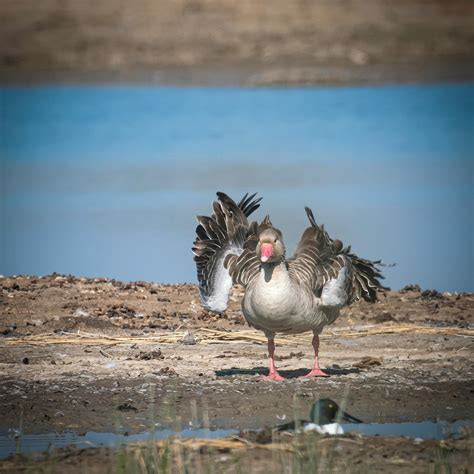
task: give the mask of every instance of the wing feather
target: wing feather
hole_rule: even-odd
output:
[[[255,252],[255,248],[257,244],[257,239],[255,234],[251,234],[245,244],[245,247],[240,255],[228,255],[224,263],[224,265],[228,270],[233,282],[241,285],[245,287],[251,283],[258,274],[260,270],[260,261]]]
[[[313,211],[306,206],[305,210],[311,225],[304,231],[293,258],[288,261],[290,275],[299,282],[310,287],[316,294],[320,294],[323,288],[328,282],[337,277],[341,269],[345,267],[348,269],[348,275],[350,279],[350,283],[347,289],[347,299],[349,303],[361,298],[372,302],[376,300],[378,290],[387,288],[382,286],[379,280],[384,278],[376,265],[382,264],[380,260],[372,261],[361,258],[352,253],[350,246],[345,248],[340,240],[333,240],[326,231],[323,225],[318,226],[314,217]]]
[[[247,217],[259,207],[261,198],[255,198],[256,194],[245,194],[237,205],[226,193],[217,192],[217,200],[212,203],[213,216],[197,216],[199,224],[196,229],[196,238],[193,246],[194,260],[196,264],[201,301],[204,308],[221,313],[226,309],[232,286],[233,274],[242,273],[241,279],[246,280],[248,271],[247,261],[236,262],[232,270],[228,270],[224,265],[227,256],[239,257],[244,251],[244,246],[248,250],[253,244],[248,243],[248,237],[255,233],[256,223],[249,224]],[[239,264],[244,264],[244,268],[240,269]]]

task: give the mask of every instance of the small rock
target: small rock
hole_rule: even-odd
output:
[[[105,368],[109,369],[113,369],[118,368],[119,364],[117,362],[113,361],[111,362],[109,362],[105,364]]]
[[[196,341],[194,335],[190,332],[188,332],[184,337],[182,341],[182,344],[187,345],[192,345],[196,344]]]
[[[373,357],[371,356],[367,356],[362,358],[359,362],[352,364],[353,367],[361,369],[367,369],[371,367],[378,366],[382,365],[382,359]]]
[[[426,290],[421,293],[421,297],[426,298],[431,298],[442,299],[443,297],[443,295],[439,292],[438,291],[433,289],[434,290]]]
[[[395,320],[389,312],[385,312],[381,314],[379,314],[374,318],[374,322],[378,323],[382,323],[391,321],[395,321]]]
[[[116,409],[120,411],[137,411],[137,408],[135,407],[130,403],[128,401],[117,406]]]
[[[165,375],[165,376],[176,375],[176,371],[172,368],[169,367],[165,367],[153,372],[156,375],[162,376]]]
[[[139,360],[149,360],[160,359],[164,359],[161,349],[157,349],[159,350],[149,351],[140,351],[140,353],[135,355],[135,358]]]
[[[85,309],[81,308],[77,308],[73,314],[74,317],[88,317],[89,315],[89,314]]]
[[[419,285],[417,284],[411,284],[407,285],[401,289],[400,288],[400,293],[405,293],[409,291],[417,292],[421,292],[421,289]]]

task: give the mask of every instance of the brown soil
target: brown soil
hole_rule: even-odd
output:
[[[3,21],[0,30],[0,81],[130,81],[211,85],[228,84],[248,85],[374,83],[392,81],[473,80],[473,75],[474,4],[467,0],[406,0],[394,2],[386,0],[300,1],[275,0],[270,3],[260,0],[138,0],[134,1],[60,0],[10,0],[1,2],[0,13]]]
[[[277,339],[278,368],[289,380],[279,383],[262,381],[259,376],[267,371],[266,347],[254,340],[209,341],[202,337],[204,327],[237,335],[248,329],[239,311],[240,288],[236,288],[228,313],[220,316],[201,311],[196,285],[162,285],[143,282],[123,283],[108,279],[91,279],[54,275],[45,277],[5,277],[0,279],[0,335],[0,429],[18,428],[21,423],[26,433],[72,430],[82,433],[88,431],[116,431],[117,421],[130,433],[149,429],[151,408],[160,423],[189,424],[196,405],[198,418],[208,416],[211,427],[255,429],[280,423],[283,416],[292,417],[295,409],[306,417],[314,398],[329,397],[339,401],[348,393],[347,405],[350,412],[368,422],[472,419],[473,379],[472,325],[474,313],[474,295],[422,291],[414,285],[400,293],[386,292],[375,305],[359,303],[347,309],[334,325],[326,329],[320,349],[322,362],[331,378],[308,380],[300,378],[312,364],[310,336]],[[434,459],[440,443],[403,440],[395,454],[391,450],[392,437],[369,441],[377,445],[374,464],[380,467],[398,458],[405,472],[419,472],[429,458]],[[69,450],[58,463],[77,466],[77,473],[86,466],[92,473],[95,456],[114,457],[106,450],[87,452]],[[82,334],[107,335],[112,339],[74,343],[62,343],[61,338],[78,331]],[[468,459],[468,440],[453,441],[449,453],[458,461]],[[363,462],[360,442],[350,446],[350,460]],[[20,458],[3,462],[7,472],[26,466]],[[172,343],[156,343],[156,336],[183,334]],[[268,466],[268,455],[254,454],[255,466]],[[42,333],[49,343],[41,346],[37,341]],[[418,460],[411,466],[403,463],[412,458]],[[366,336],[351,337],[365,330]],[[128,338],[118,344],[118,336]]]

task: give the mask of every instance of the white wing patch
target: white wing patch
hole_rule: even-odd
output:
[[[346,264],[339,272],[337,278],[333,278],[324,285],[321,296],[321,301],[324,306],[342,307],[346,305],[348,301],[348,289],[350,282],[349,270]]]
[[[224,265],[224,261],[227,255],[232,254],[239,255],[243,249],[233,246],[220,255],[216,263],[215,271],[212,276],[211,290],[209,295],[201,294],[203,307],[209,310],[220,313],[224,312],[227,308],[228,302],[232,289],[232,279]]]

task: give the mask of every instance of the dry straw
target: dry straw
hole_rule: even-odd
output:
[[[108,345],[133,344],[141,345],[154,344],[177,344],[182,343],[185,337],[189,335],[189,331],[179,331],[167,333],[157,333],[144,336],[114,335],[98,334],[78,331],[76,332],[65,332],[61,335],[50,333],[29,336],[5,338],[1,343],[7,346],[31,345],[38,346],[55,344],[74,345]],[[450,327],[435,327],[419,325],[368,325],[355,328],[341,328],[326,332],[320,338],[349,337],[363,337],[379,335],[402,334],[406,333],[415,334],[434,334],[455,335],[467,337],[474,337],[474,330],[468,328]],[[251,342],[259,344],[266,344],[268,339],[262,334],[254,330],[228,331],[221,331],[205,328],[200,328],[193,331],[194,338],[197,344],[240,343]],[[279,345],[296,345],[310,340],[311,334],[287,335],[278,338]]]
[[[265,444],[255,443],[237,436],[230,437],[219,439],[195,438],[189,438],[185,439],[177,437],[173,437],[171,440],[171,444],[193,450],[199,450],[202,448],[213,448],[218,450],[227,451],[231,450],[255,448],[273,451],[292,451],[295,449],[288,443],[271,443]],[[170,439],[165,439],[154,443],[157,448],[162,448],[170,444]],[[128,445],[131,448],[139,448],[147,446],[144,442],[141,442]]]
[[[218,439],[200,438],[185,438],[175,437],[153,442],[154,446],[158,448],[163,448],[171,444],[177,446],[194,450],[199,450],[203,448],[212,448],[224,451],[240,449],[261,449],[271,451],[281,451],[294,452],[297,447],[297,444],[294,439],[295,435],[290,433],[283,433],[290,441],[274,441],[267,443],[260,443],[251,441],[236,435]],[[318,438],[314,441],[319,444],[336,438],[323,436],[315,433],[311,433]],[[127,444],[129,448],[142,448],[147,446],[146,442],[141,442]],[[341,438],[338,435],[337,439],[358,444],[361,444],[361,441],[350,437]],[[306,436],[309,434],[299,435]]]

